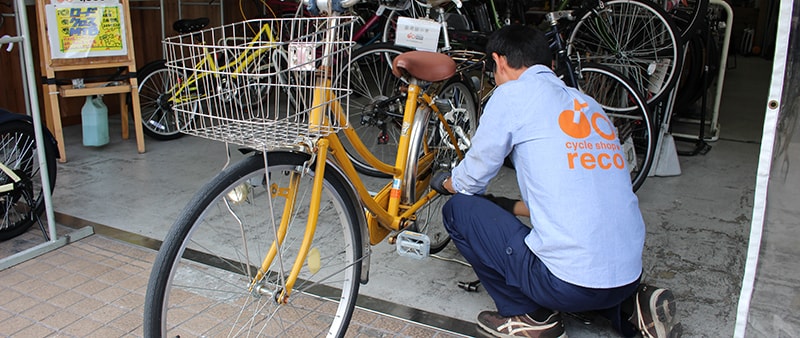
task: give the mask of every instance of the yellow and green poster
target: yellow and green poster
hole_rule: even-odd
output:
[[[46,6],[48,26],[48,35],[50,42],[52,58],[80,58],[102,56],[115,56],[127,54],[126,36],[122,6],[117,1],[102,1],[80,2],[60,1],[56,4],[51,4]]]

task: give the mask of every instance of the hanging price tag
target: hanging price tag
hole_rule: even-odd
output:
[[[438,46],[439,38],[441,27],[439,23],[429,20],[417,19],[405,17],[398,18],[395,44],[413,48],[423,51],[436,51]]]

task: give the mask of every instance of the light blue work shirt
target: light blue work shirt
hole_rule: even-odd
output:
[[[546,66],[536,65],[529,68],[516,80],[506,82],[497,88],[487,105],[465,158],[452,172],[452,185],[457,192],[468,194],[483,194],[489,182],[498,172],[508,154],[512,156],[522,197],[531,212],[532,229],[525,239],[527,245],[555,276],[569,283],[590,288],[612,288],[628,284],[636,280],[642,271],[642,253],[645,229],[637,198],[631,187],[630,176],[615,129],[598,103],[593,99],[566,85]]]

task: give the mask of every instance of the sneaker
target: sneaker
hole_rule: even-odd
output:
[[[676,317],[676,306],[673,293],[669,290],[641,284],[638,289],[635,295],[635,310],[630,320],[641,332],[642,336],[648,338],[677,338],[681,336],[682,332],[682,327]]]
[[[562,338],[567,338],[560,312],[557,311],[552,314],[543,322],[536,321],[526,314],[509,317],[502,317],[498,312],[488,311],[484,311],[479,314],[477,321],[479,326],[488,333],[496,337],[523,337]]]

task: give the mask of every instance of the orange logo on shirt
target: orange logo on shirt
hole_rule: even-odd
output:
[[[560,114],[558,122],[563,132],[569,136],[580,139],[588,137],[591,132],[591,126],[587,117],[583,114],[582,109],[588,107],[588,103],[581,103],[574,99],[574,110],[565,110]]]
[[[592,113],[591,123],[582,110],[588,107],[588,103],[581,103],[576,99],[574,99],[574,110],[564,110],[559,116],[558,122],[560,127],[565,134],[571,137],[581,139],[588,137],[593,129],[599,136],[607,140],[613,141],[616,136],[613,124],[603,115],[598,112]]]
[[[567,141],[565,145],[568,165],[571,170],[580,167],[591,170],[596,168],[605,169],[615,168],[622,169],[626,166],[620,151],[620,146],[616,140],[616,130],[613,124],[606,116],[599,112],[594,112],[589,119],[582,110],[588,107],[588,102],[581,103],[576,98],[573,102],[574,110],[564,110],[558,117],[558,125],[566,135],[579,140],[573,141]],[[583,140],[589,137],[592,131],[606,141],[594,142]]]

